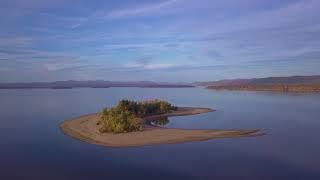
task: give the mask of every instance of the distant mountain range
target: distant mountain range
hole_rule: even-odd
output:
[[[262,78],[242,79],[233,79],[214,81],[200,82],[196,82],[192,84],[194,85],[199,86],[229,86],[234,85],[232,86],[239,85],[263,85],[282,84],[309,84],[320,84],[320,75],[317,75],[313,76],[299,76],[279,77],[270,77]]]
[[[207,86],[208,89],[221,90],[235,90],[258,91],[268,91],[291,92],[320,92],[320,76],[292,76],[288,77],[269,77],[265,78],[243,79],[238,79],[224,80],[208,82],[197,82],[193,85],[202,86]]]
[[[0,89],[25,89],[44,88],[59,89],[82,88],[98,88],[121,87],[130,87],[153,88],[181,88],[199,86],[204,86],[210,89],[214,89],[243,90],[266,91],[295,91],[299,92],[310,91],[315,91],[320,92],[320,75],[313,76],[301,76],[279,77],[256,78],[248,79],[233,79],[214,81],[203,82],[185,83],[173,83],[145,81],[131,81],[126,82],[114,81],[94,80],[88,81],[76,81],[72,80],[66,81],[44,82],[16,83],[0,83]]]
[[[176,83],[178,84],[168,83],[159,83],[147,81],[127,82],[105,81],[101,80],[83,81],[75,81],[71,80],[69,81],[65,81],[45,82],[41,82],[19,83],[0,83],[0,89],[26,89],[43,88],[60,89],[81,88],[99,88],[120,87],[131,87],[152,88],[174,88],[191,87],[195,87],[192,85],[186,84],[182,84]]]

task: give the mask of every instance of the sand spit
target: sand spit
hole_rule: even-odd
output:
[[[193,115],[215,111],[214,110],[206,108],[179,107],[177,111],[165,114],[149,116],[142,119],[144,126],[143,131],[116,134],[110,133],[100,133],[97,123],[100,118],[100,113],[90,114],[73,119],[67,120],[60,124],[60,128],[65,134],[82,141],[93,144],[110,147],[137,147],[149,145],[181,143],[185,142],[204,141],[217,138],[228,138],[258,136],[263,134],[258,129],[244,130],[202,130],[186,129],[164,128],[150,125],[151,120],[164,116],[170,117],[173,116],[180,116]]]

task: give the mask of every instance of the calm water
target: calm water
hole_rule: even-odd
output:
[[[0,179],[103,179],[184,179],[224,179],[239,179],[239,175],[245,179],[270,179],[275,176],[279,179],[320,179],[320,111],[320,95],[312,94],[284,94],[245,92],[213,91],[197,88],[173,89],[113,88],[105,89],[85,89],[47,90],[0,90]],[[262,137],[213,140],[209,141],[169,145],[148,146],[140,148],[127,148],[119,149],[100,147],[75,140],[62,134],[57,125],[66,119],[97,111],[106,106],[113,106],[120,98],[127,98],[139,100],[153,98],[165,99],[179,106],[197,106],[215,108],[216,112],[194,116],[169,118],[168,127],[217,129],[222,128],[261,128],[268,129],[268,134]]]

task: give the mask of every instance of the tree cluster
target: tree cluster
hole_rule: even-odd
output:
[[[142,125],[139,119],[140,118],[151,115],[163,114],[177,109],[178,108],[165,101],[157,100],[152,100],[140,102],[129,100],[120,100],[116,107],[103,109],[100,122],[101,126],[100,131],[103,132],[107,132],[120,133],[136,131],[142,130]]]

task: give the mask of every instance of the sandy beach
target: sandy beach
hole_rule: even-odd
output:
[[[179,107],[177,111],[165,114],[149,116],[142,119],[144,126],[143,131],[116,134],[110,133],[99,133],[99,127],[97,124],[100,118],[100,113],[96,113],[82,116],[74,119],[67,120],[60,124],[60,127],[64,134],[68,135],[74,138],[88,143],[110,147],[137,147],[149,145],[181,143],[185,142],[204,141],[217,138],[225,138],[246,137],[262,135],[257,129],[243,130],[204,130],[186,129],[164,128],[150,125],[151,120],[164,116],[170,117],[175,116],[180,116],[193,115],[215,111],[214,110],[206,108]]]

